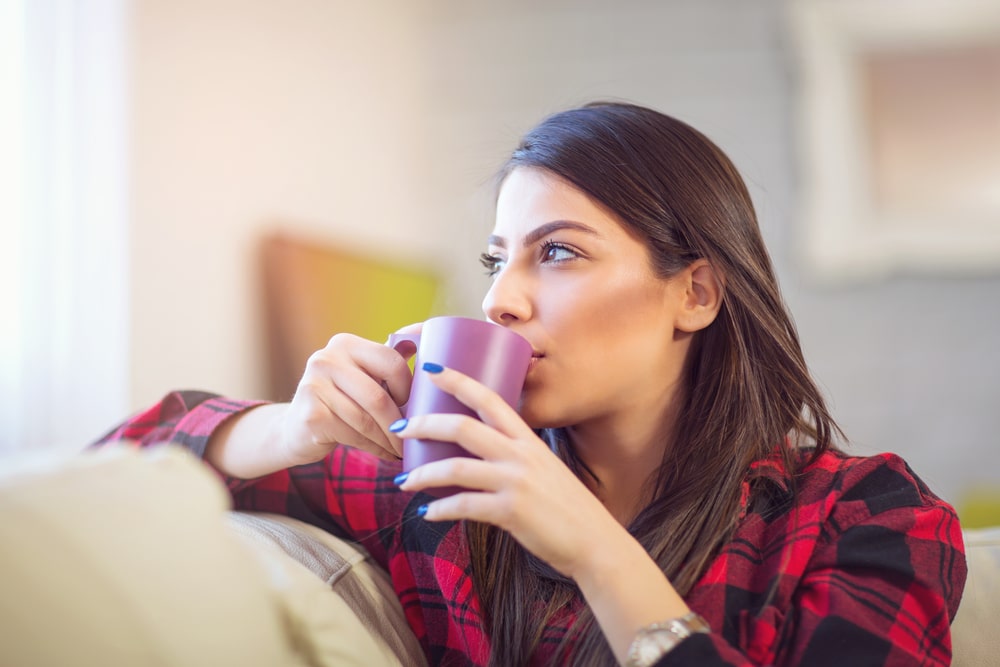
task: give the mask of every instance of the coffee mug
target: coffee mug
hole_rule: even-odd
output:
[[[449,394],[437,388],[422,367],[423,363],[430,362],[459,371],[477,380],[497,393],[512,407],[516,409],[532,355],[532,348],[526,339],[510,330],[487,321],[455,316],[446,316],[427,319],[419,334],[391,334],[387,345],[396,348],[405,340],[417,345],[414,374],[409,399],[403,408],[406,418],[435,413],[462,414],[477,418],[476,413]],[[457,456],[473,456],[457,444],[433,440],[409,438],[403,440],[403,470],[408,471],[424,463]]]

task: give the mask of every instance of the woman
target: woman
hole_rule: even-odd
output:
[[[310,359],[292,403],[266,405],[177,393],[108,436],[151,443],[170,439],[188,445],[227,477],[238,508],[289,513],[360,541],[387,569],[431,664],[715,665],[949,664],[949,624],[960,598],[966,567],[954,510],[941,501],[894,455],[851,459],[835,449],[836,426],[806,368],[793,324],[785,311],[747,190],[731,162],[708,139],[682,122],[643,107],[602,102],[551,116],[526,135],[500,174],[495,226],[483,259],[492,280],[482,308],[487,318],[528,338],[535,352],[518,412],[459,372],[430,365],[437,384],[477,411],[482,421],[450,414],[400,419],[411,377],[403,357],[387,346],[341,334]],[[480,458],[439,461],[399,475],[400,440],[403,436],[455,441]],[[438,500],[418,492],[447,484],[473,490]]]

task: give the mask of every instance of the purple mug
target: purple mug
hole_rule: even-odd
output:
[[[532,357],[532,347],[526,339],[508,329],[487,321],[455,316],[445,316],[426,320],[419,334],[391,334],[387,345],[396,348],[401,342],[408,341],[417,345],[414,374],[408,403],[402,407],[406,417],[437,413],[462,414],[478,418],[474,411],[436,387],[422,368],[423,363],[430,362],[460,371],[494,390],[512,407],[517,407],[527,371]],[[408,471],[425,463],[451,457],[472,455],[455,443],[409,438],[403,441],[403,470]]]

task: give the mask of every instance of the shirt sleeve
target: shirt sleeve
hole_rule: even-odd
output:
[[[316,463],[295,467],[250,480],[244,480],[218,473],[231,493],[235,509],[282,514],[307,522],[362,544],[379,564],[387,566],[388,551],[398,529],[407,497],[391,482],[401,467],[398,463],[385,462],[372,455],[350,447],[337,447],[324,459]],[[97,442],[96,446],[115,441],[129,441],[141,447],[170,444],[182,446],[201,458],[211,435],[227,419],[264,402],[234,400],[199,391],[177,391],[169,394],[156,404],[113,429]]]
[[[951,664],[950,623],[958,607],[967,572],[961,530],[954,509],[931,495],[916,478],[906,479],[908,468],[896,457],[897,464],[874,469],[841,497],[825,522],[815,524],[818,535],[816,547],[790,597],[792,603],[785,608],[765,607],[760,614],[742,616],[749,645],[737,648],[716,632],[689,637],[656,664],[660,667],[680,667],[685,665],[728,666],[788,665],[931,666]]]

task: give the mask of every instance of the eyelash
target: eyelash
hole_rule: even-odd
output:
[[[579,254],[571,247],[561,243],[550,240],[543,243],[541,247],[541,256],[543,260],[550,251],[555,250],[562,250],[572,254],[575,258]],[[568,259],[564,259],[560,260],[551,260],[555,262],[561,262],[568,261]]]
[[[480,262],[487,270],[487,275],[491,277],[495,276],[499,271],[499,266],[504,260],[500,257],[496,255],[487,253],[482,253],[479,258]],[[549,240],[541,244],[540,255],[543,261],[552,250],[562,250],[578,257],[578,253],[570,247],[561,243]],[[567,261],[572,258],[557,260],[549,260],[557,263]]]
[[[496,275],[499,270],[498,266],[502,260],[499,256],[487,253],[482,253],[480,256],[480,262],[487,270],[487,276],[492,277]]]

